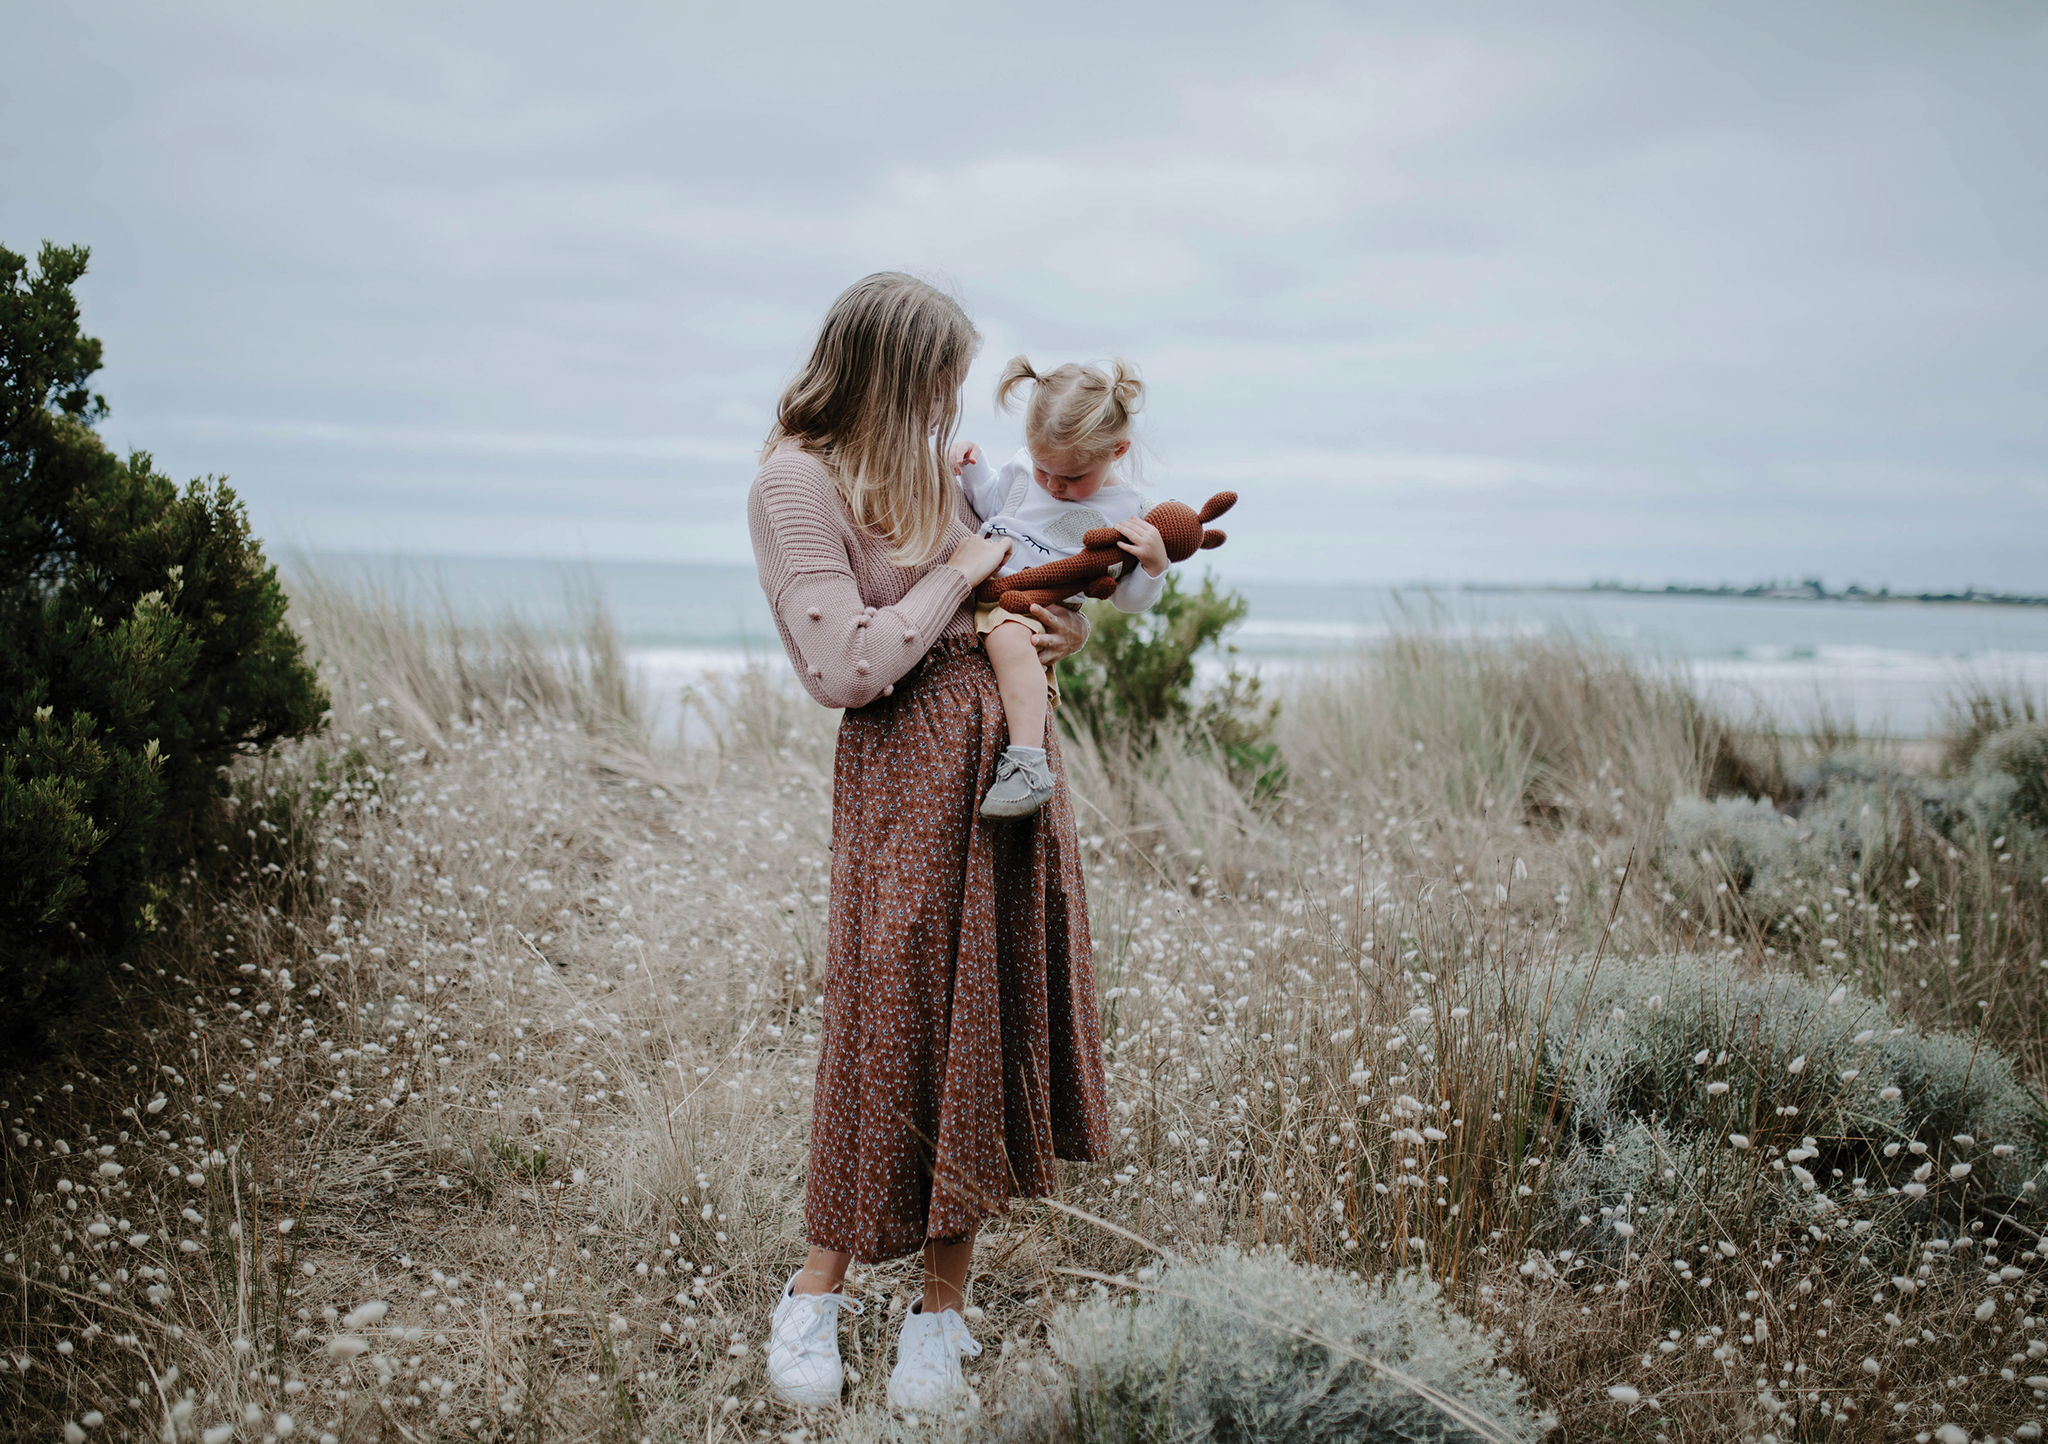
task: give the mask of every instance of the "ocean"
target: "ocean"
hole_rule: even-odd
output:
[[[2048,608],[1959,603],[1767,600],[1585,591],[1362,587],[1239,579],[1219,570],[1218,581],[1246,597],[1249,614],[1228,638],[1239,660],[1283,686],[1288,674],[1341,659],[1406,628],[1482,637],[1573,635],[1684,670],[1704,693],[1740,717],[1761,709],[1792,727],[1826,714],[1870,734],[1913,739],[1939,726],[1957,689],[1984,684],[2048,695]],[[748,566],[318,554],[285,559],[285,572],[311,567],[329,576],[356,578],[474,623],[513,612],[541,625],[558,624],[600,599],[646,684],[660,702],[708,673],[739,669],[752,661],[787,666],[753,570]]]

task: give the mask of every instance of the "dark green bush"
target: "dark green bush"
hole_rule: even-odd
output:
[[[1279,705],[1264,699],[1258,679],[1232,665],[1220,685],[1204,696],[1196,691],[1198,657],[1208,648],[1228,657],[1234,651],[1222,642],[1223,633],[1246,614],[1248,605],[1240,595],[1218,591],[1213,576],[1204,575],[1199,591],[1181,589],[1177,574],[1169,573],[1160,597],[1146,614],[1127,615],[1105,602],[1088,604],[1092,632],[1087,649],[1059,664],[1062,721],[1072,732],[1085,732],[1101,745],[1136,755],[1151,751],[1162,729],[1182,727],[1217,748],[1237,782],[1256,793],[1271,793],[1285,783],[1286,770],[1269,738]]]
[[[91,429],[107,412],[87,384],[100,365],[100,343],[80,333],[73,286],[86,268],[87,251],[44,245],[33,274],[24,258],[0,247],[0,1002],[13,1020],[44,1018],[78,999],[98,972],[156,924],[168,881],[212,841],[231,757],[318,728],[327,700],[284,617],[287,602],[234,494],[216,478],[179,487],[156,472],[145,452],[117,458]]]

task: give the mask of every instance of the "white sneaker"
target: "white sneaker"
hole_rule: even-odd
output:
[[[839,1402],[844,1374],[837,1338],[839,1312],[864,1313],[864,1306],[845,1292],[798,1295],[792,1291],[796,1275],[792,1275],[774,1312],[767,1358],[768,1379],[777,1393],[788,1402],[805,1407],[818,1407]]]
[[[983,1348],[972,1337],[961,1314],[951,1308],[934,1314],[919,1309],[906,1313],[897,1345],[897,1358],[886,1393],[893,1407],[912,1410],[934,1410],[952,1401],[966,1389],[960,1355],[979,1356]]]

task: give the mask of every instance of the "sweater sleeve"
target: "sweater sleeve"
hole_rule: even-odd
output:
[[[770,601],[790,641],[793,662],[806,689],[825,706],[859,708],[879,697],[920,660],[971,591],[965,575],[947,565],[932,566],[894,606],[878,608],[864,604],[837,518],[802,477],[769,470],[763,473],[748,504],[758,553],[779,559]]]
[[[960,481],[966,500],[981,524],[1000,514],[1011,473],[1009,465],[999,469],[992,466],[984,458],[962,469]]]
[[[1165,579],[1171,570],[1170,566],[1157,577],[1149,576],[1137,561],[1125,552],[1124,567],[1110,601],[1116,610],[1128,614],[1139,614],[1149,610],[1164,589]],[[1131,491],[1116,509],[1113,519],[1119,520],[1127,516],[1144,516],[1150,509],[1150,503],[1141,495]]]
[[[1170,566],[1156,577],[1150,575],[1134,560],[1128,560],[1111,599],[1112,605],[1120,612],[1136,614],[1148,611],[1163,590]]]

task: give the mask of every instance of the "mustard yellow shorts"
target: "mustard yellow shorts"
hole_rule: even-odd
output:
[[[1034,616],[1009,612],[996,603],[976,603],[974,617],[977,634],[985,636],[996,627],[1006,622],[1016,622],[1030,629],[1034,634],[1044,635],[1047,631],[1046,625]],[[1056,708],[1060,702],[1060,695],[1053,667],[1046,667],[1045,671],[1049,707]]]

